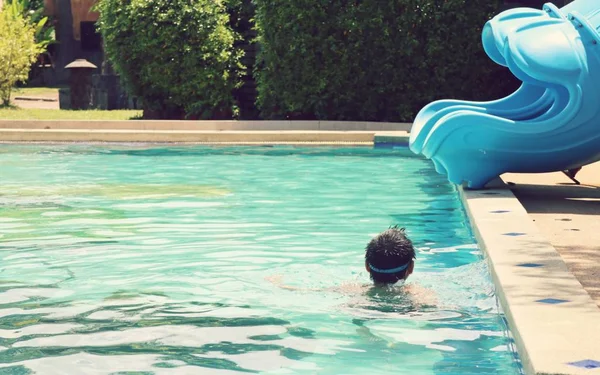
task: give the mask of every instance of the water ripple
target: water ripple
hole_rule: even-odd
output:
[[[520,373],[497,305],[486,265],[475,243],[455,189],[433,171],[429,163],[402,150],[359,148],[233,147],[167,147],[155,145],[74,145],[46,146],[0,145],[0,374],[113,374],[134,372],[148,374],[365,374],[477,374],[483,372],[512,375]],[[347,287],[370,282],[364,268],[364,247],[371,237],[392,224],[404,225],[418,249],[416,271],[411,281],[438,294],[439,307],[416,307],[406,296],[390,297]],[[280,274],[287,285],[311,289],[347,286],[337,292],[293,291],[278,288],[266,279]]]

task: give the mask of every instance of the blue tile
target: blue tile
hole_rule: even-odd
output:
[[[508,232],[510,233],[505,233],[502,235],[508,236],[512,236],[516,237],[517,236],[521,236],[526,235],[526,233],[514,232]]]
[[[551,298],[547,298],[545,299],[537,300],[536,302],[544,303],[549,304],[558,304],[562,303],[569,302],[568,300],[559,299]]]
[[[516,266],[523,267],[532,268],[539,267],[543,267],[543,265],[542,264],[534,263],[522,263],[524,264],[519,264]]]
[[[511,211],[505,210],[496,210],[494,211],[490,211],[490,213],[506,213]]]
[[[407,142],[394,142],[380,141],[376,141],[374,144],[374,148],[388,148],[395,149],[408,150],[409,143]]]
[[[586,359],[588,360],[583,360],[575,362],[567,363],[570,365],[582,368],[589,369],[600,368],[600,361],[592,360]]]

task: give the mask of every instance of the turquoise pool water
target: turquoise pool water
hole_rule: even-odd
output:
[[[455,189],[423,159],[408,157],[405,150],[358,148],[104,146],[87,145],[0,145],[0,374],[251,374],[488,374],[520,374],[520,368],[498,308],[487,269],[469,227]],[[402,296],[375,293],[282,290],[269,281],[276,274],[287,284],[310,289],[370,282],[364,268],[364,247],[372,236],[394,224],[403,225],[418,248],[416,272],[408,281],[430,289],[438,298],[438,307],[419,308]]]

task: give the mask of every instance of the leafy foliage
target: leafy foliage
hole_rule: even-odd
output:
[[[10,98],[12,89],[17,82],[23,82],[27,80],[29,71],[32,64],[42,50],[42,47],[35,42],[35,27],[28,22],[20,13],[15,13],[11,6],[6,6],[0,13],[0,102],[2,106],[8,106],[10,103]]]
[[[42,50],[46,49],[48,45],[56,42],[55,38],[54,27],[48,23],[49,18],[43,15],[44,7],[43,1],[39,0],[9,0],[7,3],[7,7],[13,16],[20,15],[31,23],[35,28],[35,38],[36,42]]]
[[[97,5],[100,12],[99,26],[104,40],[106,54],[128,87],[131,94],[141,98],[144,104],[145,117],[164,118],[229,118],[237,112],[232,92],[240,83],[239,77],[243,68],[240,63],[241,52],[233,46],[238,37],[230,27],[226,4],[217,0],[154,0],[103,0]]]
[[[241,61],[245,68],[242,78],[242,85],[238,89],[234,91],[234,96],[239,105],[240,114],[239,119],[249,120],[258,119],[260,114],[256,107],[256,83],[254,79],[253,71],[256,58],[256,32],[254,22],[255,9],[253,0],[228,0],[228,11],[230,15],[230,23],[233,30],[240,35],[240,39],[235,42],[234,47],[242,50],[243,56]]]
[[[256,19],[260,52],[255,72],[258,83],[258,102],[264,118],[394,121],[411,121],[418,110],[432,100],[443,98],[459,98],[483,100],[499,97],[514,89],[516,81],[510,79],[506,69],[494,65],[485,54],[481,45],[481,30],[484,23],[499,11],[501,0],[293,0],[283,2],[278,0],[256,0]]]

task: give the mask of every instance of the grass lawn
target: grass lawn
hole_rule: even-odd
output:
[[[142,111],[136,110],[113,110],[109,111],[103,110],[67,110],[45,109],[32,109],[10,108],[0,108],[0,120],[130,120],[142,117]]]

